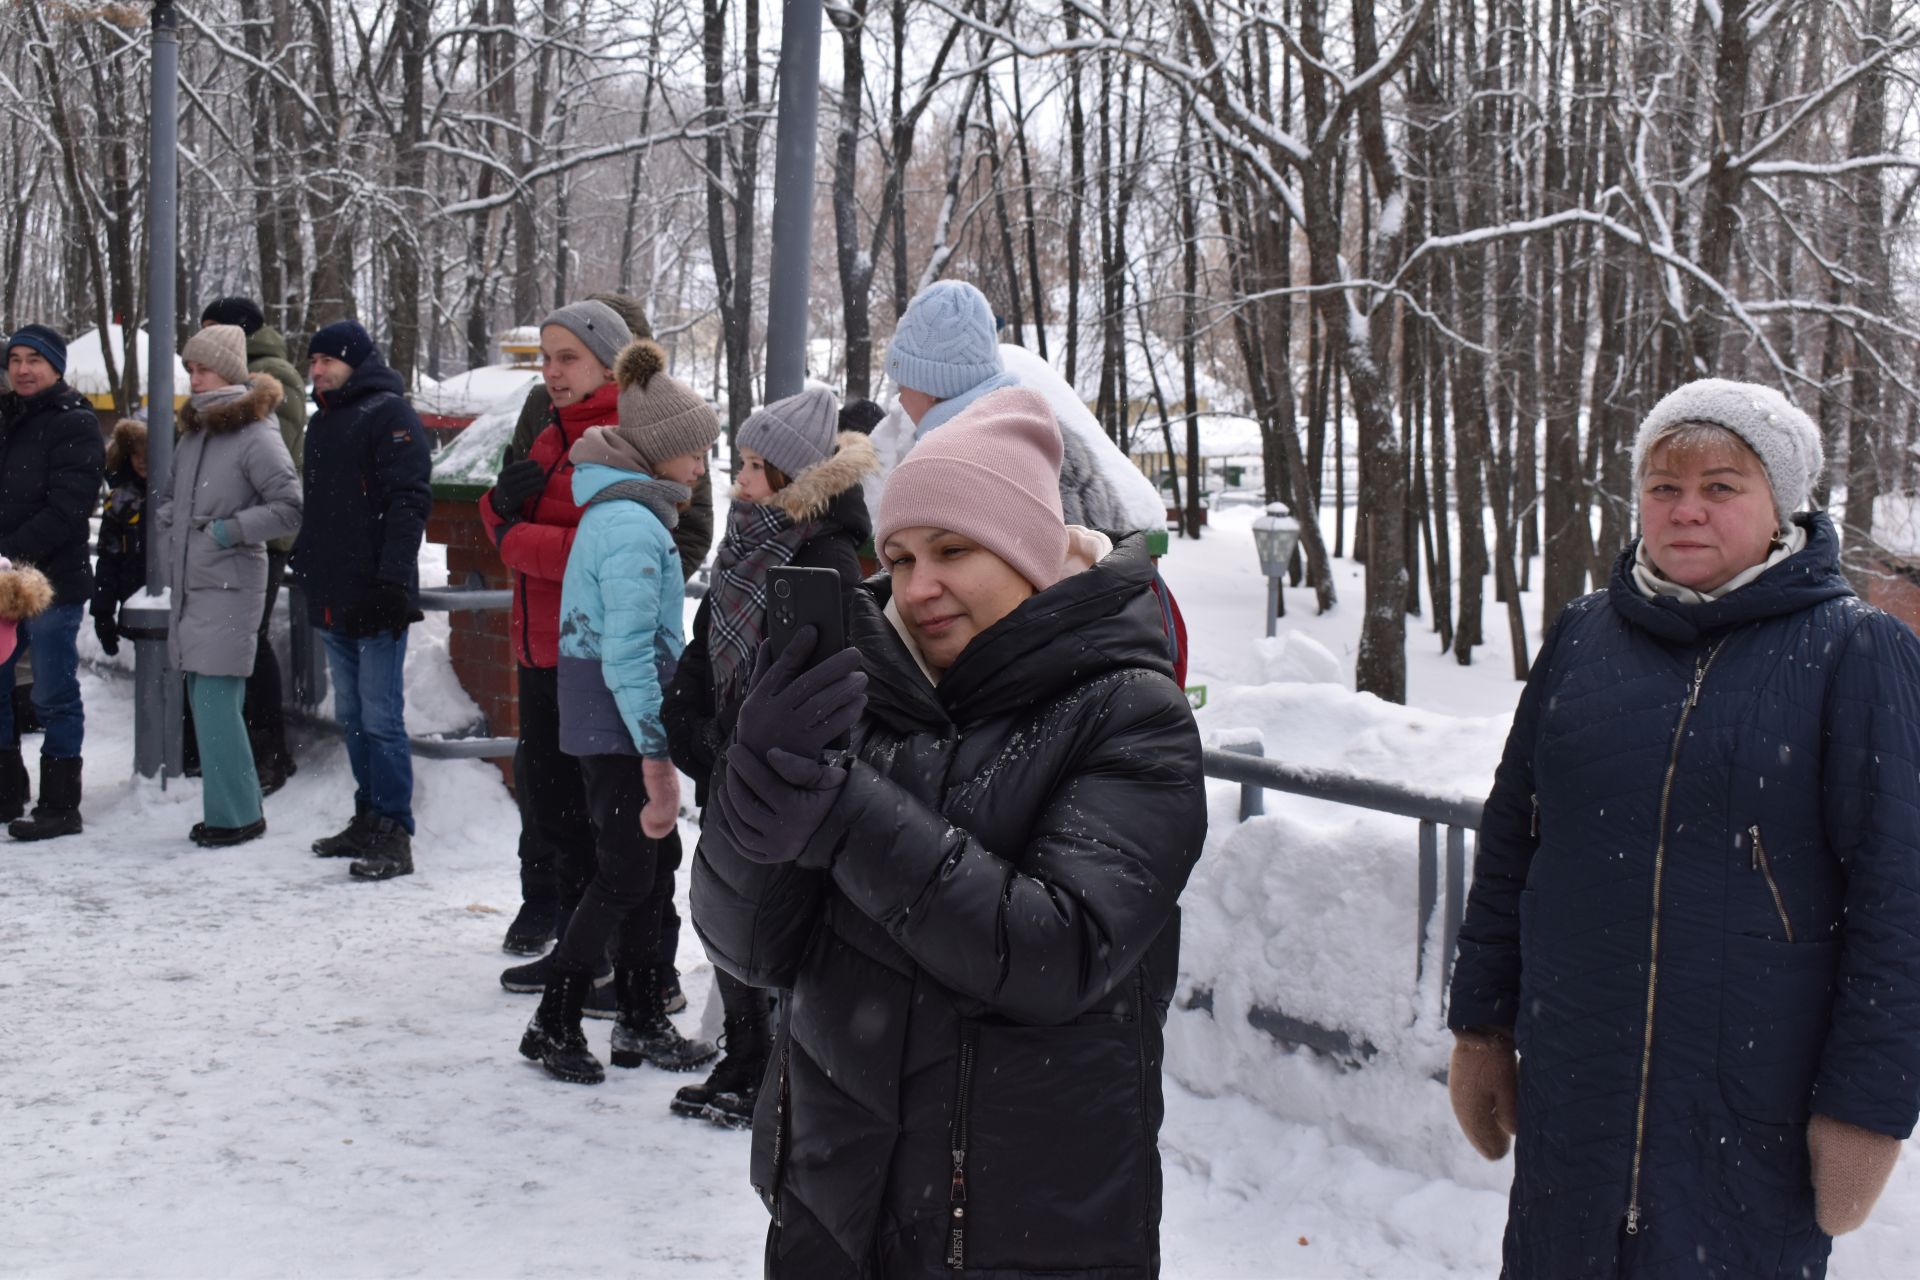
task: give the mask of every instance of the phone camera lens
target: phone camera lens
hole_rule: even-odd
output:
[[[783,599],[788,598],[791,594],[791,586],[786,580],[777,580],[774,584],[774,589],[776,596]]]

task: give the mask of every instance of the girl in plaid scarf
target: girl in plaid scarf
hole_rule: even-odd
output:
[[[708,779],[730,739],[765,627],[767,571],[785,565],[831,568],[840,574],[847,594],[860,582],[859,548],[871,539],[871,524],[860,481],[879,466],[872,444],[861,432],[838,432],[838,407],[832,392],[816,387],[763,407],[742,424],[735,442],[741,459],[725,536],[714,563],[712,585],[694,620],[693,630],[661,710],[674,763],[695,780],[697,803],[705,805]],[[766,998],[716,969],[716,977],[725,1010],[724,1054],[705,1083],[680,1089],[671,1105],[675,1113],[731,1126],[749,1125],[770,1047]]]

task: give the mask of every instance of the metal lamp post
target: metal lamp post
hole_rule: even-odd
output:
[[[151,66],[148,216],[149,251],[147,368],[148,382],[148,485],[155,501],[170,489],[172,471],[176,300],[177,95],[178,19],[173,0],[154,0],[152,7],[153,48]],[[146,549],[148,593],[131,601],[121,614],[123,631],[135,641],[135,771],[143,777],[178,776],[182,771],[182,688],[167,659],[166,639],[170,607],[148,602],[162,577],[163,551],[158,537],[149,536]]]
[[[1300,536],[1300,526],[1292,516],[1286,504],[1275,502],[1267,505],[1265,514],[1254,521],[1252,527],[1256,551],[1268,583],[1268,596],[1266,614],[1266,635],[1271,638],[1276,634],[1278,617],[1284,616],[1284,599],[1282,581]]]
[[[806,366],[807,316],[812,255],[812,229],[823,0],[784,0],[782,22],[768,303],[765,396],[770,402],[802,391]]]

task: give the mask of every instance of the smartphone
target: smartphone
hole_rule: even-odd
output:
[[[775,658],[780,655],[797,632],[810,625],[816,628],[817,636],[812,654],[806,665],[810,667],[846,647],[841,577],[834,569],[784,566],[769,570],[767,632]]]

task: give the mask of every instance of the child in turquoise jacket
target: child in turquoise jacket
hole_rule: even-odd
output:
[[[679,801],[678,775],[669,758],[660,702],[682,651],[684,599],[680,559],[671,535],[720,430],[715,412],[691,387],[665,373],[665,352],[646,338],[626,346],[617,359],[619,426],[589,428],[571,450],[573,499],[584,509],[562,580],[557,677],[561,750],[580,758],[595,837],[596,875],[551,956],[552,975],[521,1043],[521,1053],[563,1080],[597,1084],[605,1075],[581,1031],[582,1004],[609,945],[616,944],[615,975],[619,1012],[612,1038],[612,1061],[623,1068],[650,1062],[669,1070],[689,1071],[715,1056],[713,1045],[682,1038],[664,1012],[661,986],[652,977],[664,901],[653,891],[660,841],[675,830]]]

